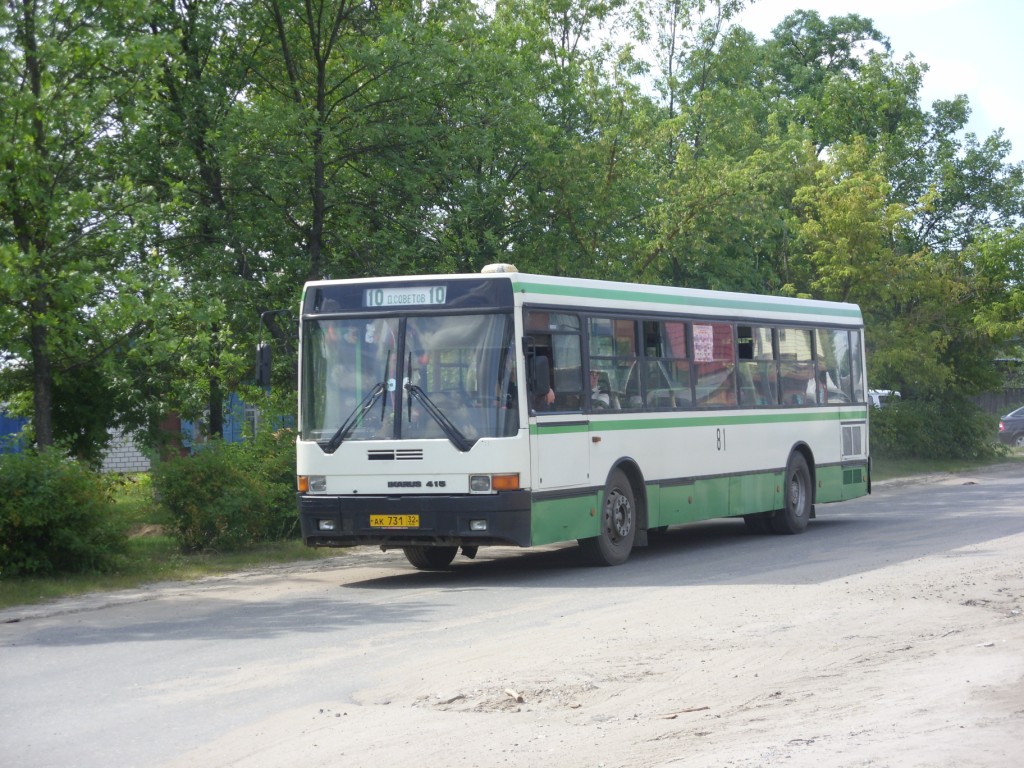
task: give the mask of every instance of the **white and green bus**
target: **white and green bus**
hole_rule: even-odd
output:
[[[310,282],[302,295],[297,455],[298,503],[304,542],[312,547],[378,544],[382,549],[399,548],[417,569],[446,569],[460,551],[472,559],[481,545],[532,546],[576,540],[589,561],[619,565],[655,531],[717,516],[742,518],[752,531],[791,534],[804,532],[818,505],[869,493],[868,411],[861,311],[852,304],[524,274],[507,265],[493,265],[481,274],[422,276]]]

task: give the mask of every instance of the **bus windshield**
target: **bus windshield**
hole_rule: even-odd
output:
[[[460,450],[469,450],[480,438],[513,436],[519,427],[512,317],[508,314],[484,314],[310,318],[304,322],[302,388],[300,405],[302,438],[328,445],[330,453],[346,440],[448,439]]]

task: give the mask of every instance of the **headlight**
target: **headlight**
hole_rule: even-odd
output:
[[[471,493],[487,493],[493,491],[512,491],[519,490],[520,486],[518,473],[507,473],[503,474],[483,475],[471,475],[469,479],[469,488]]]
[[[297,488],[300,493],[321,493],[326,491],[326,476],[297,476]]]

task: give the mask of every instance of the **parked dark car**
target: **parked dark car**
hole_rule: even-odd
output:
[[[1024,447],[1024,407],[1021,407],[1002,417],[999,423],[999,439],[1003,442],[1016,447]]]

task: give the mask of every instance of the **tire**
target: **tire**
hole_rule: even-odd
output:
[[[598,536],[579,540],[579,546],[586,560],[594,565],[607,566],[620,565],[627,560],[631,552],[636,535],[638,518],[634,492],[626,475],[620,470],[616,469],[610,475],[604,491],[600,519],[600,532]]]
[[[769,517],[772,530],[778,534],[788,535],[802,533],[807,527],[812,511],[813,490],[810,471],[805,458],[800,452],[794,452],[788,461],[784,480],[784,506]]]
[[[1012,445],[1017,448],[1024,448],[1024,433],[1020,433],[1011,441]]]
[[[448,568],[456,556],[458,548],[454,546],[433,546],[413,545],[402,548],[407,560],[416,568],[420,570],[443,570]]]

